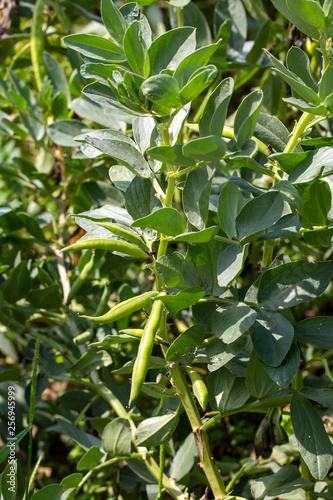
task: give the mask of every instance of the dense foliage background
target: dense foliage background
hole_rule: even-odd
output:
[[[330,61],[333,14],[330,2],[269,0],[143,1],[136,3],[104,1],[103,24],[99,1],[9,1],[3,3],[0,27],[0,434],[4,444],[8,435],[8,386],[15,389],[15,429],[20,438],[17,447],[18,492],[11,494],[6,485],[8,447],[2,447],[1,500],[33,499],[162,499],[157,462],[162,463],[169,482],[164,482],[163,498],[213,498],[206,476],[197,464],[201,461],[186,411],[179,403],[179,388],[172,364],[187,367],[186,379],[209,439],[211,454],[232,498],[332,499],[332,364],[333,356],[332,281],[332,166],[333,128],[332,113],[333,65]],[[155,289],[156,276],[171,295],[161,298],[168,310],[168,335],[154,346],[146,382],[138,398],[128,407],[133,365],[139,350],[133,329],[141,331],[150,312],[151,303],[111,323],[99,323],[80,315],[101,316],[116,304]],[[107,230],[97,233],[96,221],[115,223],[131,232],[129,239],[149,253],[146,264],[136,257],[91,246],[88,250],[59,253],[62,248],[74,244],[86,233],[108,239]],[[128,35],[125,63],[120,49],[94,45],[90,34],[118,41],[112,16],[115,4],[133,30]],[[195,40],[197,49],[210,46],[198,70],[178,70],[184,85],[182,92],[172,83],[174,70],[193,49]],[[148,67],[146,53],[137,49],[150,38],[149,25],[153,40],[178,27],[184,30],[177,40],[163,39]],[[287,347],[265,342],[258,331],[249,333],[257,314],[256,324],[287,341]],[[151,214],[171,209],[165,198],[169,178],[174,178],[173,204],[181,219],[169,212],[152,221]],[[147,449],[131,447],[131,431],[141,422],[149,428],[135,439]],[[314,437],[304,455],[299,445],[302,433]],[[169,78],[164,89],[163,80],[147,83],[152,72]],[[167,367],[160,349],[179,339],[169,350]],[[125,81],[123,75],[128,62],[135,76]],[[195,143],[195,139],[220,136],[213,143]],[[158,241],[165,241],[169,248],[162,254]],[[290,400],[294,398],[294,416],[291,423]],[[195,390],[195,377],[200,376],[199,389]],[[128,144],[132,148],[127,157],[123,152]],[[156,122],[144,121],[150,113]],[[175,143],[187,146],[170,150]],[[325,11],[324,19],[314,5]],[[116,131],[112,136],[98,130]]]

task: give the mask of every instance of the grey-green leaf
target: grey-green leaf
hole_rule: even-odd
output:
[[[227,149],[227,145],[225,141],[220,137],[211,135],[201,138],[193,139],[188,142],[184,145],[182,150],[184,155],[193,159],[197,161],[197,162],[202,161],[213,162],[222,159]]]
[[[263,98],[263,94],[261,90],[256,90],[249,94],[242,102],[238,108],[236,113],[234,125],[234,129],[237,145],[240,150],[245,143],[245,142],[252,137],[259,115],[262,103]]]
[[[279,388],[276,382],[273,381],[267,373],[262,364],[255,350],[253,350],[249,361],[246,369],[246,373],[245,380],[247,389],[250,394],[254,397],[258,399],[262,399],[264,397],[276,392]]]
[[[326,432],[321,418],[316,410],[304,396],[297,394],[292,397],[290,407],[290,414],[293,427],[299,450],[312,475],[316,479],[324,479],[328,473],[332,463],[332,444]]]
[[[333,274],[333,264],[329,262],[310,262],[299,260],[301,261],[287,263],[268,270],[263,274],[259,285],[258,294],[258,301],[261,306],[270,310],[276,310],[289,308],[318,296],[326,289]]]
[[[240,301],[238,304],[232,304],[224,306],[219,306],[213,316],[212,323],[213,333],[225,343],[229,344],[233,342],[249,329],[256,319],[256,311]]]
[[[264,230],[279,220],[282,215],[284,207],[283,199],[279,193],[275,191],[269,191],[269,192],[250,200],[242,209],[239,213],[236,219],[236,225],[238,237],[241,240],[249,236]]]
[[[333,318],[329,316],[317,316],[315,317],[306,319],[296,324],[295,329],[295,337],[297,341],[304,344],[308,343],[320,347],[324,349],[333,349]]]
[[[102,447],[107,453],[113,457],[130,455],[131,451],[131,430],[130,426],[129,421],[123,418],[119,417],[114,419],[109,423],[105,426],[102,436]]]
[[[124,35],[126,30],[126,24],[124,19],[112,0],[101,0],[101,13],[104,24],[112,38],[113,38],[118,45],[122,46],[123,42]]]
[[[260,359],[267,365],[276,367],[280,365],[286,356],[291,346],[293,340],[294,330],[290,322],[280,313],[263,310],[257,312],[257,318],[250,329],[251,336],[254,347]]]
[[[69,48],[79,52],[81,55],[86,56],[92,59],[107,62],[122,62],[126,60],[122,49],[112,41],[97,35],[84,34],[73,35],[69,35],[64,38],[64,42]]]
[[[229,77],[223,80],[212,93],[207,102],[199,122],[199,132],[201,137],[212,135],[221,136],[222,134],[224,124],[227,113],[229,103],[232,95],[234,83],[232,78]]]
[[[246,388],[244,379],[239,377],[235,377],[230,371],[223,367],[217,371],[208,375],[207,384],[209,395],[209,400],[212,408],[219,410],[223,413],[229,410],[242,407],[249,397],[249,394]]]
[[[156,417],[149,418],[145,420],[141,423],[137,429],[135,434],[134,439],[136,446],[156,446],[167,443],[175,430],[178,423],[179,418],[177,414],[170,413],[165,415]]]
[[[237,245],[230,245],[222,252],[219,258],[217,268],[217,280],[220,287],[228,286],[241,272],[243,268],[248,252],[248,244],[241,247]]]
[[[184,232],[186,228],[186,223],[182,216],[176,209],[170,208],[162,208],[157,210],[151,214],[143,218],[138,219],[134,222],[132,224],[133,227],[148,227],[153,229],[163,234],[167,235],[176,236]]]

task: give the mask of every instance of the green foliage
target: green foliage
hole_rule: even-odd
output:
[[[332,58],[333,12],[330,1],[298,0],[192,2],[188,0],[121,2],[111,0],[75,2],[24,3],[12,15],[11,31],[1,38],[0,101],[0,354],[0,412],[5,416],[1,426],[1,499],[15,499],[5,483],[10,471],[8,433],[14,409],[18,472],[28,470],[24,481],[17,480],[17,498],[32,499],[167,498],[207,497],[207,484],[214,499],[281,498],[332,498],[332,445],[327,424],[331,416],[333,331],[332,308],[332,232],[333,63]],[[53,469],[51,478],[37,476],[43,450],[45,466]],[[290,30],[287,20],[306,36],[304,47]],[[7,404],[15,393],[15,406]]]

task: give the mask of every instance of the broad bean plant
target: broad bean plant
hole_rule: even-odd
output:
[[[18,106],[20,123],[1,119],[22,140],[30,133],[41,151],[58,149],[57,162],[66,169],[59,192],[52,192],[60,212],[60,231],[48,242],[48,273],[42,261],[28,264],[24,256],[5,277],[0,289],[11,310],[2,313],[1,320],[13,329],[20,320],[36,342],[28,345],[33,367],[28,425],[36,425],[62,434],[75,442],[76,470],[57,484],[48,484],[30,497],[32,479],[26,488],[25,499],[111,498],[236,500],[272,498],[333,499],[332,467],[333,345],[332,292],[333,180],[333,3],[329,0],[282,0],[262,1],[220,0],[201,5],[185,0],[170,0],[161,5],[153,0],[129,3],[101,0],[102,34],[73,33],[62,39],[76,67],[70,88],[57,60],[48,53],[43,58],[39,49],[43,2],[37,2],[30,40],[38,97],[22,89],[21,80],[11,68],[0,84],[6,100]],[[64,392],[57,404],[40,397],[49,379],[73,384],[77,405]],[[33,289],[22,289],[38,272],[47,285]],[[12,316],[20,300],[26,300],[26,318]],[[46,92],[53,91],[52,106],[47,108]],[[21,293],[14,291],[14,280],[22,280]],[[85,192],[77,190],[76,181],[82,186],[89,177]],[[34,111],[26,114],[24,99]],[[55,325],[47,332],[46,319]],[[239,434],[245,443],[240,454]],[[27,379],[15,378],[22,387]],[[75,80],[76,98],[71,104]],[[80,95],[80,78],[85,85]],[[33,441],[30,431],[30,459]]]

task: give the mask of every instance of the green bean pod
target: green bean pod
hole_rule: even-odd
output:
[[[185,367],[185,369],[191,379],[193,391],[196,398],[201,406],[202,410],[206,410],[208,403],[208,391],[206,385],[201,376],[197,371],[190,367]]]
[[[37,0],[35,7],[32,21],[31,34],[31,45],[30,45],[32,65],[33,65],[36,81],[38,90],[41,90],[43,81],[42,83],[43,78],[46,73],[46,70],[43,57],[44,47],[44,36],[42,26],[43,20],[43,16],[44,0]]]
[[[69,251],[73,250],[74,251],[88,249],[99,249],[119,252],[141,259],[148,259],[149,257],[148,253],[136,246],[130,243],[123,241],[112,239],[92,238],[90,239],[80,240],[77,242],[62,249],[61,252]]]
[[[92,339],[94,335],[94,331],[91,327],[84,332],[76,336],[73,340],[73,342],[77,345],[82,345],[86,343]]]
[[[113,322],[123,318],[141,309],[155,297],[158,295],[158,291],[152,291],[141,294],[142,295],[131,298],[118,304],[105,314],[104,315],[95,317],[83,315],[79,317],[88,319],[88,320],[103,324]]]
[[[142,239],[138,236],[137,236],[130,231],[124,226],[110,223],[101,223],[95,222],[95,224],[104,228],[108,230],[113,233],[113,234],[122,238],[132,243],[137,245],[146,251],[149,251],[149,249]]]
[[[132,375],[132,381],[129,405],[137,398],[139,394],[147,373],[151,354],[155,339],[156,334],[160,324],[161,317],[163,310],[163,301],[155,301],[153,305],[151,313],[144,328],[143,334],[140,342],[137,356],[134,365]]]

